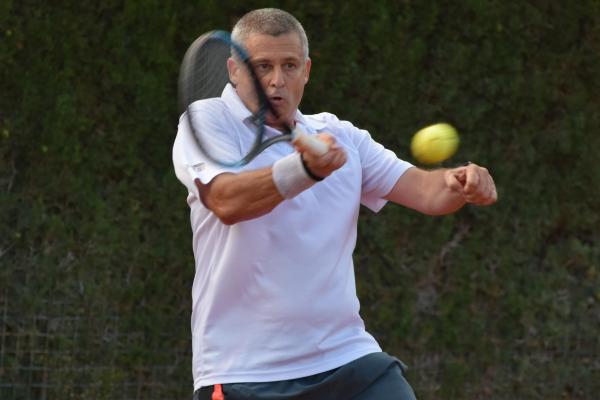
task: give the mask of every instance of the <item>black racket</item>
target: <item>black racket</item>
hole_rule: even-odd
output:
[[[211,31],[202,35],[193,42],[186,52],[180,69],[179,82],[179,99],[181,110],[185,112],[194,137],[199,148],[208,159],[217,164],[228,167],[238,167],[247,164],[268,147],[275,143],[283,141],[299,141],[315,155],[325,154],[328,150],[328,145],[324,142],[284,123],[283,132],[265,140],[265,114],[270,113],[277,119],[279,115],[269,100],[259,79],[251,63],[250,57],[245,49],[239,44],[232,40],[229,33],[224,31]],[[254,120],[256,127],[253,145],[246,149],[241,149],[239,153],[223,152],[218,145],[220,138],[210,126],[198,120],[198,115],[194,109],[193,103],[200,100],[219,97],[229,80],[226,60],[231,57],[236,57],[240,63],[249,73],[252,80],[258,108],[254,115]]]

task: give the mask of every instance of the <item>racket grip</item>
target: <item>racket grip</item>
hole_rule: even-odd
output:
[[[329,151],[329,145],[315,136],[308,135],[297,127],[294,131],[294,140],[300,142],[303,146],[307,148],[310,153],[317,156],[321,156]]]

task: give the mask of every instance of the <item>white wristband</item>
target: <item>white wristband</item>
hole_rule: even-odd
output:
[[[309,176],[303,166],[300,153],[296,152],[280,159],[273,164],[272,171],[272,175],[274,183],[277,189],[282,196],[287,199],[291,199],[303,191],[314,185],[317,182]]]

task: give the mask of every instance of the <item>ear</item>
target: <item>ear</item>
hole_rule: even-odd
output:
[[[236,61],[232,58],[230,56],[227,61],[227,65],[229,77],[230,81],[232,82],[234,87],[237,85],[239,78],[240,70],[239,66]]]
[[[306,61],[305,68],[305,85],[309,80],[309,78],[311,66],[311,60],[309,57]]]

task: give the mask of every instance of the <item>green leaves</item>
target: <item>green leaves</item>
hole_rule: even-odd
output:
[[[305,113],[329,111],[364,128],[403,158],[411,161],[409,146],[412,133],[429,124],[446,120],[458,128],[462,146],[447,166],[470,160],[489,167],[499,188],[499,203],[489,208],[468,207],[450,217],[429,218],[390,204],[378,215],[362,211],[355,259],[362,316],[383,347],[412,366],[408,375],[420,398],[490,398],[591,397],[598,392],[597,365],[600,269],[600,173],[596,153],[600,146],[600,79],[597,72],[600,37],[600,7],[593,1],[561,4],[466,1],[458,3],[371,0],[345,2],[287,1],[282,4],[302,21],[309,36],[313,65],[302,108]],[[190,393],[189,296],[193,267],[186,193],[173,174],[170,155],[177,124],[176,85],[179,63],[190,41],[208,29],[228,29],[245,11],[275,3],[262,1],[240,2],[105,1],[98,4],[67,2],[61,5],[32,0],[0,2],[0,313],[4,312],[4,370],[0,372],[0,382],[46,385],[48,397],[74,398],[83,391],[98,399],[121,397],[182,398]],[[0,389],[0,398],[43,398],[33,390]],[[45,374],[29,372],[29,359]]]

